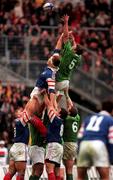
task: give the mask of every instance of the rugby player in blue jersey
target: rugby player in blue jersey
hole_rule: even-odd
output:
[[[18,113],[16,113],[15,125],[14,130],[14,143],[10,150],[9,155],[10,160],[9,163],[9,167],[8,171],[5,176],[4,179],[5,180],[11,180],[13,176],[17,173],[16,180],[24,180],[25,171],[26,167],[26,164],[28,155],[28,151],[29,133],[29,128],[27,123],[21,118],[19,114],[20,114],[19,110],[18,108]],[[39,118],[36,125],[36,127],[34,122],[33,125],[34,125],[44,138],[45,136],[46,138],[47,130],[40,119]],[[31,122],[33,122],[37,121],[35,120]]]
[[[64,120],[67,116],[67,111],[65,109],[61,109],[59,112],[59,115],[55,113],[54,109],[49,100],[47,95],[45,95],[45,102],[47,107],[49,119],[50,121],[48,126],[47,139],[47,144],[45,160],[47,175],[48,173],[48,180],[60,180],[60,166],[63,154],[62,135],[63,137],[63,118]]]
[[[55,92],[55,76],[58,69],[59,64],[60,62],[60,58],[59,49],[61,49],[62,43],[62,39],[63,33],[59,38],[56,45],[55,50],[55,51],[51,57],[50,56],[48,63],[47,61],[47,66],[44,70],[39,76],[36,82],[36,84],[30,95],[30,99],[26,105],[24,110],[22,114],[22,116],[25,122],[32,121],[32,119],[34,115],[35,112],[37,112],[37,114],[42,112],[44,108],[44,96],[45,92],[47,92],[49,96],[49,98],[54,108],[57,109],[56,97]]]
[[[92,167],[90,166],[95,166],[98,171],[100,175],[100,179],[103,180],[109,180],[109,174],[110,164],[113,164],[113,101],[111,100],[107,100],[102,103],[102,111],[99,112],[99,113],[86,117],[86,119],[84,120],[82,125],[78,134],[78,142],[80,143],[79,147],[79,151],[77,161],[78,180],[82,180],[85,179],[85,176],[88,168]]]

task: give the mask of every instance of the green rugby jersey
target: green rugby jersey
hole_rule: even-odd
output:
[[[39,131],[38,133],[38,131],[34,126],[30,124],[29,126],[30,130],[30,144],[31,146],[36,145],[40,147],[43,147],[41,146],[45,147],[44,139],[41,135]]]
[[[70,80],[70,78],[72,71],[78,67],[80,65],[81,61],[81,55],[77,55],[72,49],[72,46],[70,41],[67,41],[64,45],[63,49],[61,53],[61,57],[60,62],[59,69],[56,75],[56,79],[59,83],[60,82],[64,80]]]
[[[64,142],[76,142],[77,140],[77,134],[80,124],[80,117],[78,114],[74,117],[68,116],[67,117],[64,121],[64,129],[63,138]]]

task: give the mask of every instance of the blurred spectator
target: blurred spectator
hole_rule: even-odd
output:
[[[7,145],[13,142],[13,136],[14,118],[16,109],[19,107],[25,106],[28,100],[28,96],[26,92],[26,88],[25,86],[21,84],[22,85],[10,85],[10,83],[7,84],[7,86],[3,86],[1,82],[0,87],[1,91],[0,92],[0,125],[0,139],[2,139],[4,140],[6,145]]]
[[[14,11],[13,9],[15,17],[21,18],[21,16],[22,18],[24,14],[23,13],[22,7],[20,2],[19,1],[15,4]]]
[[[4,140],[0,140],[0,165],[4,166],[7,165],[8,155],[8,150],[5,146],[5,141]]]
[[[0,17],[0,57],[1,59],[7,56],[11,59],[11,63],[12,69],[19,73],[20,72],[25,69],[25,64],[16,68],[16,62],[18,65],[19,61],[28,59],[37,61],[42,60],[47,60],[49,56],[52,52],[51,51],[54,47],[57,38],[62,32],[63,25],[61,21],[61,17],[65,14],[67,14],[70,16],[69,20],[70,30],[73,30],[73,32],[76,42],[82,44],[87,50],[87,48],[96,54],[97,58],[95,58],[97,62],[95,62],[96,67],[95,76],[98,77],[98,74],[101,70],[101,63],[104,62],[103,57],[109,62],[112,63],[113,61],[113,24],[113,0],[80,0],[74,1],[64,0],[52,1],[55,7],[54,11],[48,12],[43,12],[43,6],[44,0],[25,0],[21,1],[13,0],[5,1],[7,0],[1,0]],[[86,52],[84,55],[85,60],[83,63],[83,68],[87,73],[91,71],[94,56]],[[101,61],[100,63],[98,58],[100,51],[101,53]],[[35,67],[34,68],[32,64],[31,70],[34,71]],[[109,65],[104,68],[108,68],[107,71],[109,71]]]

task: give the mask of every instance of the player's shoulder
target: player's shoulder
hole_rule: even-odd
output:
[[[59,116],[55,116],[53,120],[55,122],[58,124],[62,124],[63,122],[63,118],[62,120]]]
[[[49,67],[45,67],[43,72],[42,73],[43,76],[48,76],[52,75],[52,69]]]

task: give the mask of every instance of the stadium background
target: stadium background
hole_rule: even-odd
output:
[[[83,46],[84,50],[81,65],[77,71],[73,73],[70,86],[70,96],[74,102],[76,102],[80,114],[82,118],[93,111],[95,112],[99,110],[101,100],[113,94],[113,17],[113,0],[74,0],[70,1],[66,0],[51,1],[55,4],[55,11],[48,14],[44,13],[42,6],[43,0],[1,0],[0,13],[0,139],[4,140],[8,149],[13,142],[13,130],[14,124],[13,119],[15,110],[22,102],[26,103],[29,97],[29,93],[34,85],[38,75],[46,64],[46,61],[54,48],[57,38],[62,31],[63,25],[60,19],[64,13],[70,15],[69,24],[74,33],[75,40]]]

